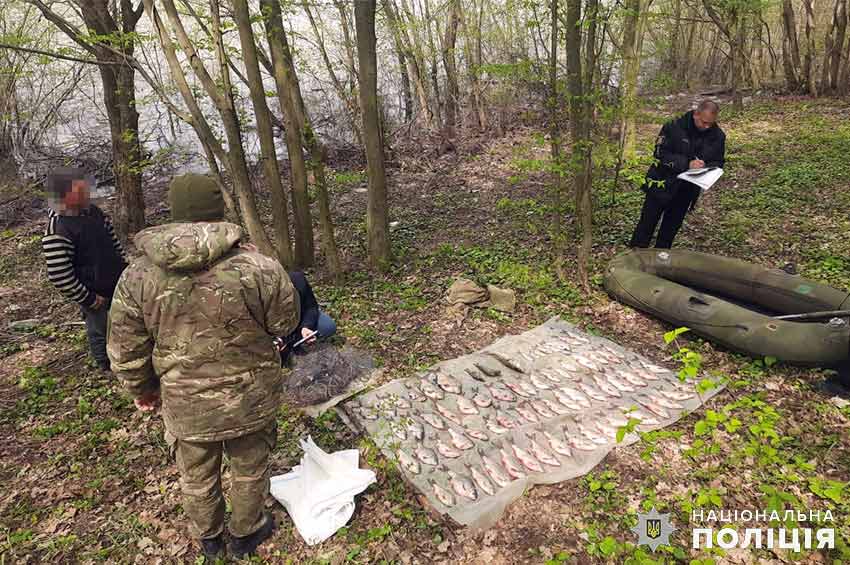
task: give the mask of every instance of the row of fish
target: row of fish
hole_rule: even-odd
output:
[[[447,477],[451,490],[444,489],[435,478],[427,478],[437,500],[449,507],[456,505],[455,495],[475,502],[483,495],[492,495],[515,480],[526,478],[529,473],[540,473],[561,468],[563,458],[574,458],[574,451],[593,451],[614,442],[618,426],[625,426],[628,420],[619,416],[604,416],[584,424],[574,422],[574,431],[563,430],[561,434],[540,430],[527,434],[527,444],[525,448],[513,442],[494,443],[498,454],[487,455],[482,448],[477,448],[478,462],[470,462],[468,458],[462,463],[467,475],[452,470],[440,463],[440,458],[454,460],[463,456],[463,452],[474,449],[473,442],[452,432],[452,445],[448,445],[441,440],[437,440],[433,448],[421,443],[410,451],[403,448],[396,449],[396,458],[404,470],[413,475],[438,471]]]

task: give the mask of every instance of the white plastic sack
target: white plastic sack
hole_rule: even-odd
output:
[[[356,449],[340,451],[330,454],[323,451],[309,438],[300,441],[304,454],[299,465],[295,466],[289,473],[271,478],[271,493],[287,510],[301,536],[308,545],[315,545],[329,538],[349,521],[355,509],[354,496],[376,481],[375,472],[359,468],[359,453]]]

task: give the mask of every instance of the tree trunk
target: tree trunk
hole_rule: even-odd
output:
[[[438,76],[438,69],[439,71],[437,56],[438,52],[433,38],[432,27],[432,20],[430,12],[429,0],[425,0],[424,6],[425,22],[427,33],[428,47],[431,55],[430,66],[431,83],[434,96],[434,100],[433,111],[436,123],[440,124],[444,123],[441,111],[442,105]],[[422,11],[421,4],[420,5],[420,11]]]
[[[624,160],[631,161],[635,156],[636,134],[636,107],[637,83],[640,66],[640,53],[638,49],[640,42],[638,31],[641,15],[641,0],[627,0],[625,5],[626,9],[622,50],[623,64],[621,98],[621,144]]]
[[[804,18],[804,26],[806,43],[806,47],[803,59],[803,68],[802,72],[804,84],[808,93],[817,96],[817,90],[814,65],[815,61],[815,20],[813,4],[813,0],[803,0]]]
[[[375,22],[375,0],[361,0],[355,3],[355,21],[360,83],[359,93],[363,120],[369,184],[367,210],[367,229],[370,266],[380,271],[386,271],[390,268],[391,256],[389,240],[388,209],[382,134],[380,130],[377,91],[377,68]]]
[[[834,38],[832,32],[829,37],[833,37],[831,49],[827,49],[829,59],[824,61],[824,75],[829,75],[829,83],[822,86],[822,90],[829,90],[834,91],[838,90],[841,57],[846,36],[848,21],[847,4],[847,0],[836,0],[833,15],[833,28],[835,31]],[[827,74],[826,68],[830,69]]]
[[[451,0],[451,4],[448,24],[446,28],[443,44],[442,56],[446,74],[447,89],[446,98],[446,105],[445,128],[449,137],[453,138],[457,121],[457,103],[459,96],[459,89],[457,75],[455,53],[460,7],[460,0]]]
[[[838,77],[837,94],[844,95],[850,93],[850,41],[849,39],[843,57],[844,62]]]
[[[585,115],[584,88],[581,53],[581,0],[567,0],[565,31],[567,67],[567,83],[570,99],[570,116],[574,153],[573,157],[574,193],[575,206],[579,219],[582,237],[578,252],[577,263],[580,283],[585,291],[589,291],[589,286],[587,272],[589,256],[589,246],[587,226],[591,226],[592,218],[587,217],[589,198],[589,187],[588,182],[591,178],[587,169],[589,164],[587,157],[589,151],[586,127],[588,122]]]
[[[141,181],[141,147],[138,134],[139,130],[139,116],[136,110],[134,78],[135,74],[133,69],[126,65],[99,66],[103,89],[104,102],[109,124],[113,158],[113,170],[117,197],[113,217],[114,226],[120,237],[125,238],[145,227],[145,209]]]
[[[232,0],[233,14],[238,30],[241,48],[261,149],[262,166],[271,195],[273,214],[276,226],[276,242],[279,249],[290,247],[288,210],[285,193],[277,160],[271,116],[267,103],[256,47],[247,0]],[[313,261],[313,238],[306,184],[306,171],[302,157],[296,162],[290,160],[292,171],[292,186],[291,190],[295,232],[294,264],[285,266],[303,268],[311,265]],[[300,156],[300,141],[296,136],[296,148]]]
[[[279,101],[285,124],[286,145],[292,169],[293,182],[303,182],[305,193],[307,188],[306,164],[301,149],[302,143],[311,156],[310,165],[314,178],[316,187],[323,252],[330,273],[337,282],[341,278],[342,270],[339,253],[336,245],[326,183],[325,170],[326,152],[313,134],[303,103],[300,87],[293,63],[290,49],[283,25],[279,2],[275,0],[260,0],[261,9],[265,15],[264,22],[271,55],[272,72],[277,86]]]
[[[348,110],[348,116],[352,130],[358,145],[362,145],[362,135],[359,123],[359,112],[358,106],[350,91],[347,91],[338,76],[331,62],[324,44],[324,40],[317,22],[307,0],[303,0],[302,5],[307,15],[314,33],[320,54],[337,95]],[[339,6],[341,19],[346,17],[344,6]],[[347,31],[347,22],[343,27],[344,31]],[[349,74],[354,74],[355,70],[351,70]],[[353,56],[351,63],[353,66]],[[274,70],[269,69],[271,73]]]
[[[556,273],[561,281],[565,281],[567,277],[563,266],[565,261],[565,241],[562,222],[563,206],[563,176],[561,158],[561,130],[560,126],[558,85],[557,78],[558,36],[558,0],[551,0],[551,30],[550,37],[551,47],[549,53],[549,109],[551,153],[554,175],[554,205],[553,232],[555,255],[555,267]]]
[[[682,0],[674,0],[672,30],[669,47],[668,46],[667,64],[671,77],[675,79],[679,78],[680,41],[679,37],[682,24],[681,20],[682,12]],[[631,16],[632,15],[627,13],[626,18],[627,25]],[[636,0],[630,0],[631,3]],[[624,46],[626,41],[624,37]],[[628,31],[624,31],[624,34]]]
[[[274,256],[275,251],[262,225],[259,215],[242,144],[240,126],[233,102],[232,91],[220,33],[214,33],[214,39],[221,75],[221,85],[213,80],[195,49],[184,28],[172,0],[163,0],[163,4],[172,29],[196,76],[206,92],[215,105],[224,125],[228,148],[225,156],[223,149],[221,157],[225,157],[249,234],[252,240],[263,253]],[[179,81],[181,76],[185,87],[180,88],[185,100],[189,98],[197,113],[193,112],[193,119],[197,120],[196,115],[203,117],[174,52],[173,57],[169,59],[172,77]],[[160,38],[162,44],[167,53],[169,47],[173,49],[168,31],[161,27]],[[291,255],[284,255],[288,252],[288,247],[277,251],[278,257],[283,264],[292,264]],[[144,0],[146,11],[158,20],[152,0]],[[218,144],[216,137],[207,126],[207,130],[212,139]],[[210,8],[217,8],[216,0],[212,0]]]
[[[407,68],[406,58],[402,50],[396,48],[395,50],[398,61],[399,69],[401,77],[401,89],[402,103],[405,123],[409,122],[413,117],[413,101],[409,74]]]
[[[731,83],[733,103],[733,107],[739,110],[743,108],[743,100],[740,90],[743,76],[746,33],[746,17],[742,9],[736,9],[731,28],[733,29],[735,34],[730,47],[730,52],[732,59],[731,70],[732,76]]]
[[[403,51],[409,67],[409,74],[415,86],[424,124],[427,128],[431,128],[433,124],[433,116],[428,99],[428,95],[424,80],[424,65],[415,52],[406,31],[405,24],[401,22],[392,0],[381,0],[386,17],[398,49]],[[360,40],[358,36],[358,58],[360,53]]]
[[[800,77],[798,73],[801,65],[801,61],[798,41],[796,20],[792,0],[783,0],[782,20],[783,22],[783,47],[782,51],[783,61],[783,68],[787,87],[789,91],[794,92],[798,91],[800,87]]]

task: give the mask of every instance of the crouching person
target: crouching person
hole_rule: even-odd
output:
[[[276,261],[253,250],[250,246],[240,246],[242,228],[223,221],[224,206],[220,189],[210,177],[199,175],[184,175],[173,180],[169,192],[173,223],[150,228],[138,233],[134,241],[143,256],[130,265],[119,280],[110,314],[108,353],[117,376],[135,400],[138,410],[153,411],[161,404],[167,437],[180,471],[184,510],[207,558],[222,557],[225,504],[221,487],[222,458],[227,455],[231,472],[231,554],[238,558],[252,554],[274,529],[272,517],[262,511],[269,488],[269,455],[276,442],[275,417],[280,405],[282,384],[278,353],[272,338],[290,333],[297,327],[301,313],[298,296],[284,268]]]

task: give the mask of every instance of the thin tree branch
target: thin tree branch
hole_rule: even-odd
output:
[[[58,59],[87,64],[97,65],[99,66],[104,65],[125,66],[124,62],[102,61],[91,59],[80,58],[48,51],[0,43],[0,48],[9,49],[24,52],[47,56]]]

